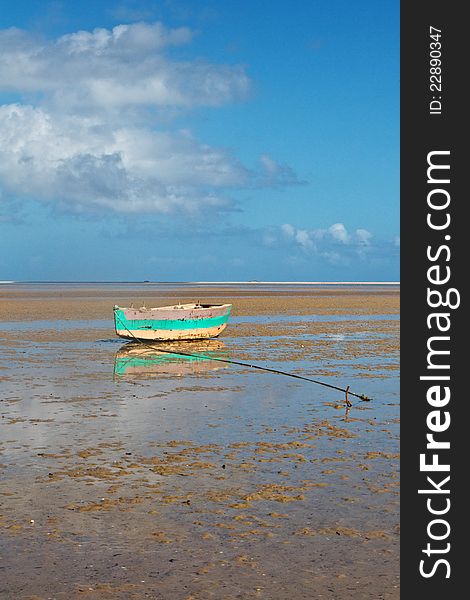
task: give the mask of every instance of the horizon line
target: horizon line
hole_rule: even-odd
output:
[[[285,285],[380,285],[400,285],[400,281],[269,281],[259,280],[225,281],[159,281],[143,280],[113,281],[91,280],[69,281],[71,280],[33,280],[29,281],[25,280],[0,280],[0,284],[81,284],[85,283],[114,284],[120,283],[125,284],[197,284],[202,285],[225,284],[241,284],[264,285],[268,284]]]

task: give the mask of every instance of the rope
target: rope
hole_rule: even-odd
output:
[[[306,381],[343,392],[346,394],[346,402],[349,407],[348,395],[350,395],[358,398],[362,401],[371,401],[367,396],[354,393],[349,390],[349,385],[346,389],[313,379],[299,375],[278,370],[266,367],[213,356],[206,356],[199,354],[187,353],[178,351],[178,352],[162,348],[158,346],[147,343],[147,342],[136,337],[121,320],[118,315],[114,314],[123,327],[124,327],[134,340],[146,346],[168,354],[175,354],[189,357],[207,359],[247,367],[290,377]]]

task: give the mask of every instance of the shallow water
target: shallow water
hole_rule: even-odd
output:
[[[294,318],[290,315],[284,315],[283,314],[270,316],[261,315],[239,316],[232,316],[230,320],[231,325],[244,323],[259,324],[269,324],[288,323],[294,326],[304,323],[315,322],[368,321],[378,321],[399,320],[399,316],[387,314],[381,315],[358,315],[354,314],[346,315],[296,315]],[[32,321],[16,321],[4,322],[0,324],[0,331],[23,331],[52,330],[59,331],[77,329],[106,329],[110,330],[114,327],[111,319],[69,320],[60,319],[52,320],[37,319]]]
[[[398,322],[395,314],[358,315],[344,311],[339,315],[240,316],[233,319],[217,347],[203,351],[208,360],[190,360],[183,357],[137,356],[131,366],[115,369],[125,344],[114,336],[109,320],[36,321],[2,324],[0,335],[1,426],[0,431],[1,494],[0,527],[1,536],[0,591],[1,598],[144,598],[181,599],[284,598],[398,599],[398,453],[399,443]],[[370,396],[370,403],[350,396],[353,406],[347,411],[342,392],[283,376],[212,360],[218,357],[290,371]]]

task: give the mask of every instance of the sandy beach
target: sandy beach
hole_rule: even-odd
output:
[[[77,285],[9,284],[0,287],[0,598],[7,600],[144,600],[326,599],[345,600],[399,600],[399,286],[314,287],[238,286]],[[203,352],[208,360],[190,360],[148,349],[142,353],[115,336],[112,319],[112,305],[156,306],[196,300],[234,304],[228,327],[216,342],[191,346],[196,354]],[[370,403],[351,398],[353,406],[346,410],[343,393],[292,378],[216,361],[217,357],[260,365],[320,380],[370,397]]]

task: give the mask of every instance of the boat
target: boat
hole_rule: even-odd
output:
[[[223,353],[224,343],[214,339],[195,341],[169,342],[164,345],[150,347],[136,341],[128,342],[115,353],[114,376],[127,377],[148,378],[166,376],[178,377],[196,375],[209,371],[220,370],[229,366],[213,358]],[[164,351],[158,349],[164,347]]]
[[[170,341],[179,340],[199,340],[217,337],[226,328],[232,305],[230,304],[210,304],[190,303],[152,308],[128,308],[115,305],[113,310],[116,334],[120,337],[132,340]]]

